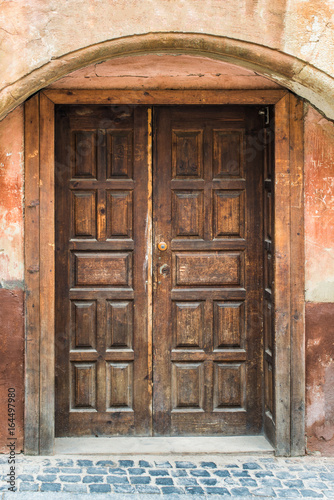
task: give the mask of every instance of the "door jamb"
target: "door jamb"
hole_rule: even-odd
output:
[[[54,104],[175,104],[240,104],[273,105],[275,109],[275,189],[274,204],[275,226],[274,274],[275,322],[275,388],[276,456],[296,456],[305,454],[305,332],[304,309],[304,241],[303,168],[304,161],[303,140],[303,100],[286,90],[144,90],[44,90],[30,98],[25,104],[25,269],[26,315],[25,412],[25,453],[29,455],[46,455],[54,453],[54,362],[55,274],[54,187]]]

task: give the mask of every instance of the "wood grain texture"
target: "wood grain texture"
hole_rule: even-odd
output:
[[[284,90],[182,90],[121,90],[116,89],[110,90],[50,90],[42,91],[49,99],[58,104],[142,104],[146,105],[163,104],[169,105],[200,104],[252,104],[256,105],[275,104],[288,92]]]
[[[274,207],[275,185],[274,128],[273,109],[269,109],[269,123],[264,123],[264,202],[264,230],[263,237],[264,259],[264,279],[263,324],[264,332],[263,355],[264,397],[264,430],[267,437],[275,447],[275,435],[276,431],[275,426],[275,351],[276,347],[275,342],[274,313],[274,291],[275,285],[273,281],[274,271],[274,261],[273,257],[274,253],[274,236],[275,232],[273,211]]]
[[[54,445],[54,391],[49,389],[54,387],[54,325],[55,303],[55,276],[53,272],[54,268],[55,238],[54,212],[55,208],[54,201],[54,150],[48,146],[54,142],[54,104],[44,95],[40,95],[40,164],[42,168],[40,168],[40,241],[40,454],[52,454]]]
[[[153,111],[152,107],[148,107],[147,110],[147,213],[145,229],[146,241],[145,271],[146,275],[145,292],[147,296],[147,364],[148,374],[147,378],[148,390],[148,406],[146,410],[149,416],[149,423],[152,434],[153,430],[153,261],[152,257],[153,249]]]
[[[56,436],[91,435],[146,435],[151,432],[148,362],[146,275],[143,271],[146,257],[147,171],[147,109],[99,106],[95,108],[73,107],[62,107],[57,110],[56,149],[57,252],[56,267],[56,303],[57,307],[56,326]],[[67,219],[73,220],[74,231],[70,231]]]
[[[290,283],[291,275],[291,246],[290,233],[291,207],[289,202],[290,198],[290,149],[289,94],[276,104],[275,113],[275,204],[274,215],[275,219],[274,252],[274,272],[275,290],[274,294],[275,312],[274,320],[275,328],[275,413],[276,435],[276,454],[285,456],[290,454],[290,394],[291,374],[290,370],[291,342],[290,315],[291,293]]]
[[[304,138],[303,101],[290,93],[290,160],[291,182],[290,192],[291,214],[291,225],[290,229],[291,245],[291,253],[293,257],[291,261],[291,307],[290,311],[291,317],[291,456],[305,455],[305,346],[305,300],[304,296],[305,282],[305,274],[304,227],[303,188],[304,170],[303,166],[304,160]]]
[[[25,103],[25,109],[25,241],[25,312],[26,320],[25,333],[26,337],[25,348],[26,355],[25,370],[25,430],[24,449],[26,455],[39,455],[39,419],[40,405],[39,401],[40,385],[39,374],[40,352],[40,313],[39,309],[40,291],[40,269],[39,238],[40,234],[39,227],[40,214],[39,183],[39,156],[40,152],[39,135],[39,95],[35,95]]]
[[[161,107],[156,110],[156,141],[154,169],[154,204],[153,209],[154,231],[153,359],[154,369],[153,414],[154,431],[156,435],[197,435],[251,433],[259,433],[262,425],[261,395],[262,391],[261,379],[262,279],[262,243],[257,236],[262,230],[262,154],[253,146],[261,127],[257,109],[250,111],[243,108],[183,108]],[[223,143],[220,148],[214,148],[218,131],[222,131]],[[225,200],[238,200],[237,203],[221,203],[218,208],[216,200],[219,196]],[[230,191],[230,185],[238,175],[238,191]],[[167,242],[167,250],[163,252],[157,249],[160,241]],[[228,146],[230,135],[232,147]]]

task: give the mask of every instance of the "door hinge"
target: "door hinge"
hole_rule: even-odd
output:
[[[269,106],[267,106],[259,110],[259,115],[264,115],[265,125],[269,125],[270,121],[270,113]]]

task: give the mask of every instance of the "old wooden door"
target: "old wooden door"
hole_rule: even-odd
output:
[[[90,435],[147,434],[151,432],[150,401],[150,384],[148,368],[146,268],[147,158],[147,109],[122,106],[64,106],[58,108],[56,120],[56,436]]]
[[[154,301],[153,347],[154,351],[154,427],[156,434],[178,435],[243,434],[260,432],[262,423],[261,390],[262,272],[262,159],[261,122],[257,110],[250,107],[213,107],[161,108],[156,111],[156,143],[154,169]],[[157,247],[162,240],[168,248],[162,251]]]
[[[262,152],[258,111],[251,107],[155,107],[153,177],[153,241],[148,240],[150,214],[148,210],[149,183],[147,151],[147,107],[63,106],[57,112],[56,154],[57,167],[56,190],[56,309],[56,436],[90,435],[198,435],[259,433],[262,423],[262,364],[261,360],[263,261],[262,238]],[[149,336],[151,315],[147,284],[151,255],[153,255],[153,353]],[[153,373],[149,370],[153,355]]]

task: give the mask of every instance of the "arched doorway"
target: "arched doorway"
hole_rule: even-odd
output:
[[[302,164],[300,145],[301,137],[301,107],[298,99],[284,91],[272,91],[258,90],[238,91],[232,90],[212,92],[206,91],[194,91],[188,94],[181,91],[98,91],[64,91],[48,90],[27,102],[27,175],[32,175],[30,168],[37,170],[41,161],[40,177],[41,187],[39,194],[35,184],[33,199],[39,198],[39,205],[30,204],[38,208],[41,217],[39,227],[33,230],[36,220],[26,220],[28,255],[33,241],[32,234],[37,238],[40,230],[40,254],[31,256],[39,266],[40,277],[35,292],[28,300],[28,314],[34,314],[29,307],[29,302],[39,302],[41,323],[35,327],[35,335],[39,337],[42,347],[38,380],[35,373],[28,376],[26,434],[27,451],[34,452],[38,451],[50,453],[53,445],[54,422],[50,416],[54,401],[54,394],[50,391],[54,378],[53,358],[54,304],[54,230],[53,222],[54,214],[52,193],[54,180],[54,153],[53,148],[54,120],[54,106],[58,103],[108,104],[139,104],[149,106],[163,104],[223,104],[270,105],[275,108],[275,149],[276,181],[274,215],[275,219],[275,312],[276,371],[274,380],[276,405],[275,420],[271,437],[275,441],[277,454],[301,453],[303,447],[300,426],[303,415],[299,404],[303,396],[302,377],[303,359],[296,350],[291,352],[291,345],[298,345],[303,329],[303,302],[301,298],[302,278],[292,259],[291,251],[302,253],[301,211],[295,210],[295,199],[300,199]],[[29,389],[29,384],[38,384],[40,397],[39,410],[40,426],[31,427],[35,397]],[[27,271],[28,288],[32,280],[37,281],[31,272]],[[36,126],[40,127],[39,140],[33,132]],[[287,214],[286,199],[293,208]],[[292,357],[299,361],[291,366]],[[294,317],[289,316],[292,309],[296,312]],[[34,362],[27,352],[27,361]],[[293,288],[298,290],[298,294],[291,293]],[[34,189],[32,182],[28,189]],[[289,227],[295,227],[291,233]]]

